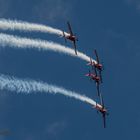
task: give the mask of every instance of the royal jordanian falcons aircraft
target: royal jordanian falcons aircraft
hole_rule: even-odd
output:
[[[65,38],[65,42],[66,42],[66,38],[67,39],[73,42],[75,53],[77,56],[77,50],[76,41],[78,41],[78,37],[77,39],[76,35],[73,34],[71,26],[69,22],[67,22],[68,27],[69,31],[69,35],[65,35],[64,30],[63,33],[63,37]]]
[[[103,118],[103,125],[105,129],[106,127],[106,115],[110,115],[109,114],[107,110],[104,105],[105,104],[101,105],[96,102],[96,104],[95,105],[91,104],[90,105],[97,110],[97,113],[101,113],[101,114]]]

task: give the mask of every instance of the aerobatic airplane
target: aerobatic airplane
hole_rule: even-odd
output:
[[[104,105],[104,104],[105,103],[101,103],[101,105],[96,102],[95,105],[91,104],[93,108],[95,108],[97,111],[97,113],[101,113],[101,114],[103,118],[103,125],[105,129],[106,127],[106,115],[110,115],[109,114],[107,110]],[[101,101],[103,102],[103,100]]]
[[[99,76],[97,74],[96,68],[94,66],[94,70],[95,74],[90,72],[90,71],[89,69],[89,73],[84,76],[89,76],[90,78],[90,80],[94,80],[96,84],[97,91],[97,95],[100,96],[100,92],[99,88],[100,80],[101,80]]]
[[[97,110],[98,111],[102,114],[103,120],[103,124],[105,129],[106,127],[106,115],[109,115],[109,112],[108,114],[106,107],[105,109],[104,104],[102,96],[100,94],[101,100],[101,104],[103,105],[100,105],[96,103],[96,106],[95,107]]]
[[[106,115],[108,115],[107,110],[103,107],[96,106],[97,111],[99,111],[102,115],[103,119],[103,123],[105,129],[106,127]]]
[[[67,22],[68,27],[69,31],[69,35],[65,35],[64,30],[63,33],[63,37],[65,38],[65,42],[66,42],[66,38],[67,39],[73,42],[75,53],[77,56],[77,50],[76,41],[78,41],[78,37],[77,39],[76,35],[73,34],[71,26],[69,22]]]
[[[90,57],[90,62],[86,65],[91,65],[93,69],[93,66],[95,66],[95,68],[99,71],[101,83],[102,83],[102,76],[101,72],[103,69],[103,65],[100,63],[98,54],[97,53],[96,49],[95,48],[94,52],[96,56],[96,63],[93,61],[92,60]]]
[[[95,74],[90,72],[90,71],[89,69],[89,73],[84,76],[89,76],[90,78],[90,80],[94,80],[95,82],[99,82],[100,81],[100,77]]]
[[[101,106],[96,103],[96,106],[95,107],[97,110],[98,111],[102,114],[103,120],[104,128],[106,128],[106,115],[108,115],[107,109],[105,109],[104,105]]]

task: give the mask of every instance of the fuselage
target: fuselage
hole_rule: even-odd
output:
[[[100,80],[100,77],[95,75],[96,74],[91,74],[93,73],[89,74],[91,73],[85,75],[90,77],[97,82],[101,81]]]
[[[102,66],[103,68],[102,64],[100,64],[96,63],[98,64],[94,64],[97,69],[102,70]]]
[[[97,104],[95,108],[102,113],[105,113],[106,115],[107,111],[104,107],[98,105]]]
[[[66,38],[72,41],[77,41],[76,36],[72,35],[74,36],[68,35],[70,36],[66,36]]]
[[[95,66],[97,69],[102,70],[103,69],[103,65],[102,64],[98,64],[97,62],[97,64],[93,62],[89,62],[87,65]]]

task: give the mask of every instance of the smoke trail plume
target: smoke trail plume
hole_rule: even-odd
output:
[[[45,41],[37,39],[35,40],[36,39],[23,38],[16,36],[6,34],[2,33],[0,33],[0,45],[4,47],[7,46],[15,48],[34,48],[40,50],[48,51],[48,50],[57,52],[62,53],[75,57],[77,57],[85,61],[89,62],[90,59],[91,58],[86,55],[80,52],[76,52],[79,54],[77,55],[75,55],[75,53],[73,49],[69,48],[59,44],[53,42]],[[94,59],[93,61],[96,63],[97,63]]]
[[[40,24],[38,24],[26,22],[14,20],[0,19],[0,29],[5,30],[18,30],[22,31],[27,32],[27,31],[32,32],[32,31],[46,33],[55,34],[59,36],[63,36],[63,32],[61,30],[57,29],[47,26]],[[65,35],[69,35],[69,34],[65,32]]]
[[[85,102],[93,106],[96,106],[96,102],[93,100],[83,95],[81,95],[75,92],[68,90],[65,89],[61,87],[59,87],[45,83],[38,81],[33,80],[25,79],[24,80],[16,78],[3,75],[0,75],[0,90],[4,90],[20,93],[24,93],[28,94],[40,92],[48,93],[53,94],[59,94],[73,98],[79,100],[83,102]]]

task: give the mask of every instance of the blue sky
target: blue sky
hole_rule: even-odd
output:
[[[0,0],[0,18],[7,18],[39,23],[62,29],[67,31],[66,21],[69,20],[71,23],[73,28],[79,39],[77,45],[79,50],[94,58],[93,50],[96,48],[105,67],[103,74],[103,80],[104,82],[101,88],[105,103],[109,110],[110,114],[107,118],[107,127],[105,130],[102,126],[102,119],[91,106],[81,102],[61,96],[46,95],[42,93],[27,95],[22,95],[11,92],[1,91],[0,98],[0,129],[7,128],[11,131],[11,135],[6,137],[2,136],[1,135],[0,140],[36,140],[40,139],[55,140],[65,140],[78,139],[82,140],[101,139],[116,140],[120,139],[135,140],[139,139],[140,119],[139,106],[139,100],[140,96],[139,91],[139,86],[140,82],[139,77],[140,65],[139,67],[140,53],[140,43],[139,39],[140,31],[140,0],[119,0],[115,1],[109,0],[102,0],[98,1],[94,0],[83,1],[79,0],[22,0]],[[6,49],[0,49],[0,73],[13,76],[20,78],[29,78],[55,84],[86,95],[96,100],[96,89],[94,83],[90,83],[88,79],[84,76],[88,69],[85,62],[65,55],[52,52],[46,52],[34,50],[11,49],[7,47]],[[38,33],[9,32],[8,33],[26,37],[50,40],[63,44],[64,44],[64,40],[54,35]],[[70,43],[66,44],[71,47]]]

